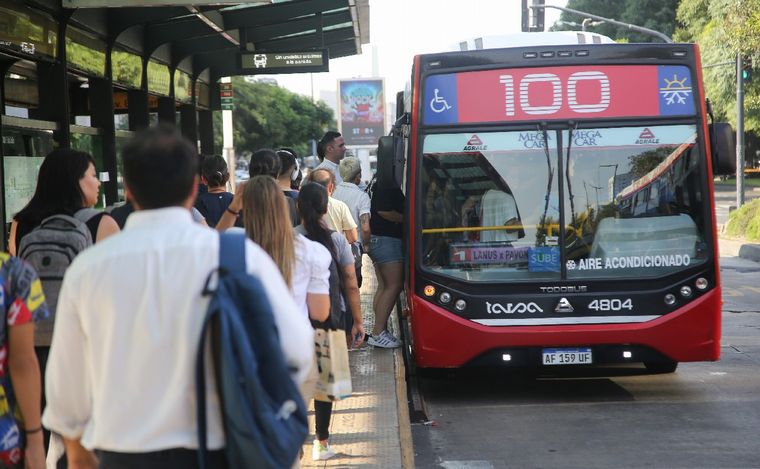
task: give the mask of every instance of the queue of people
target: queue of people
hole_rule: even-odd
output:
[[[362,175],[358,159],[345,157],[345,142],[338,132],[327,132],[318,146],[324,163],[299,186],[302,173],[294,149],[260,150],[253,154],[249,168],[251,179],[228,192],[229,171],[223,157],[210,155],[200,161],[192,144],[171,127],[159,126],[142,132],[122,150],[127,204],[108,213],[94,209],[101,188],[92,156],[63,148],[48,154],[40,169],[36,190],[30,202],[12,218],[8,254],[0,255],[3,326],[0,335],[0,389],[4,395],[6,412],[0,414],[0,432],[17,434],[16,445],[6,445],[0,453],[0,467],[45,468],[45,450],[52,435],[63,442],[69,468],[198,468],[198,444],[193,390],[196,349],[208,300],[201,296],[209,274],[219,263],[219,244],[217,230],[243,229],[248,239],[245,250],[247,272],[261,281],[277,327],[282,353],[305,402],[313,399],[316,377],[313,329],[329,319],[345,332],[349,347],[356,348],[366,342],[378,348],[397,348],[401,343],[388,332],[387,321],[402,285],[400,228],[403,217],[403,194],[389,192],[373,199],[358,187]],[[208,467],[225,468],[223,417],[212,370],[206,376]],[[371,335],[366,334],[359,293],[362,254],[367,252],[375,264],[379,285],[374,302],[375,323]],[[311,457],[322,461],[335,455],[328,441],[333,402],[314,401],[316,432]],[[66,246],[68,261],[57,261],[34,249],[48,242]],[[58,268],[41,283],[37,270]]]

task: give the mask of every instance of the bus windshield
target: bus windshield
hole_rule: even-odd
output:
[[[643,127],[588,128],[557,131],[521,131],[433,134],[424,137],[421,171],[421,199],[422,267],[438,274],[469,281],[494,282],[509,280],[553,280],[587,278],[658,277],[702,263],[707,259],[705,207],[709,200],[702,192],[700,153],[695,125],[659,125]]]

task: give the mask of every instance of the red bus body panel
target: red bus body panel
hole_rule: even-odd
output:
[[[627,344],[648,346],[679,362],[696,361],[713,361],[719,359],[720,315],[721,295],[720,288],[716,288],[680,309],[652,321],[632,324],[553,326],[517,326],[503,327],[485,326],[459,317],[417,296],[412,297],[411,321],[414,341],[414,353],[416,364],[421,367],[448,368],[464,366],[471,360],[488,351],[501,348],[573,346],[589,346],[603,344]]]

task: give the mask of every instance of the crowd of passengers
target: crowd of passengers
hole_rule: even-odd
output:
[[[272,309],[283,354],[305,402],[312,401],[316,379],[313,326],[331,317],[345,332],[348,346],[400,347],[401,343],[388,329],[389,318],[403,284],[402,231],[404,196],[400,189],[373,184],[365,191],[359,159],[347,156],[344,137],[329,130],[318,143],[319,166],[303,177],[297,153],[291,148],[257,150],[251,157],[248,180],[231,189],[227,161],[219,155],[198,156],[196,148],[172,127],[160,125],[139,133],[122,151],[126,204],[95,211],[101,187],[92,155],[66,148],[53,150],[41,164],[34,196],[12,219],[7,252],[0,254],[0,313],[0,467],[141,468],[198,468],[194,383],[196,347],[208,301],[201,294],[208,275],[219,263],[219,231],[242,230],[247,236],[245,252],[247,271],[261,280]],[[84,250],[68,265],[62,279],[41,277],[25,259],[33,257],[40,226],[58,215],[67,215],[83,222]],[[208,394],[210,468],[227,468],[218,396],[211,385]],[[311,458],[322,461],[336,455],[329,443],[332,403],[314,400],[315,432]],[[373,301],[373,328],[366,332],[359,294],[363,252],[372,260],[378,284]]]

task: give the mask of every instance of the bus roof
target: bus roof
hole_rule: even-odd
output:
[[[510,34],[485,36],[469,39],[461,42],[450,50],[460,51],[485,49],[534,46],[557,45],[588,44],[603,44],[616,43],[612,39],[606,36],[591,32],[569,31],[557,31],[554,32],[516,33]]]

